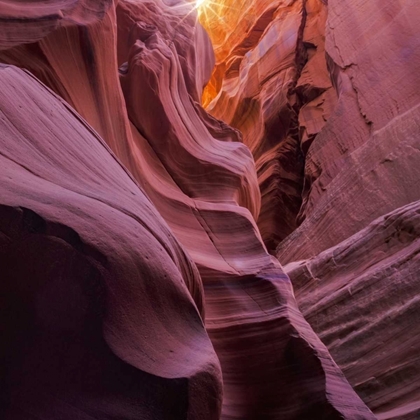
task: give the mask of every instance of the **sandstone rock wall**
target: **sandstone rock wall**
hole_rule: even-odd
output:
[[[222,382],[220,365],[200,316],[202,282],[195,265],[173,236],[169,228],[145,194],[95,131],[73,109],[27,72],[10,66],[0,65],[1,187],[0,271],[1,275],[0,414],[2,419],[44,419],[141,418],[148,419],[199,418],[218,418],[221,401]]]
[[[379,216],[419,199],[419,143],[420,139],[419,116],[420,95],[418,91],[420,59],[418,17],[420,13],[420,4],[415,1],[400,2],[392,1],[387,3],[356,1],[348,2],[330,1],[328,5],[328,17],[326,29],[326,49],[334,84],[338,93],[338,103],[326,125],[309,150],[305,165],[305,185],[303,193],[304,202],[299,215],[302,222],[298,229],[278,246],[278,256],[283,263],[313,256],[352,235]]]
[[[3,287],[7,310],[2,314],[8,335],[2,343],[3,392],[0,401],[5,418],[109,418],[252,419],[373,418],[297,308],[290,281],[275,258],[267,253],[256,223],[261,204],[254,158],[237,131],[206,113],[197,100],[213,66],[211,44],[197,21],[191,3],[139,2],[71,2],[51,2],[48,9],[42,1],[29,10],[10,7],[14,2],[2,2],[1,61],[10,65],[2,68],[2,136],[1,197],[2,266],[7,274]],[[27,22],[35,26],[39,19],[41,29],[47,19],[53,23],[45,32],[21,32]],[[298,23],[303,9],[291,4],[293,22]],[[69,22],[61,24],[69,9]],[[18,325],[5,321],[16,318]]]
[[[247,3],[236,11],[232,2],[228,22],[250,22],[246,30],[238,29],[243,39],[222,37],[218,25],[206,24],[206,13],[201,18],[216,45],[216,68],[203,99],[209,112],[239,128],[255,159],[262,200],[258,224],[263,238],[271,253],[277,247],[276,254],[291,276],[299,306],[310,323],[331,351],[351,383],[379,418],[417,418],[418,406],[417,355],[419,348],[416,297],[419,279],[417,271],[415,214],[411,209],[420,198],[420,136],[419,51],[420,29],[418,25],[420,11],[418,1],[367,2],[330,0],[326,1],[301,1],[261,2],[258,11]],[[389,220],[401,218],[410,225],[398,253],[390,244],[390,237],[400,237],[383,219],[372,221],[388,213]]]
[[[420,202],[416,201],[377,219],[365,228],[336,246],[324,251],[314,258],[286,264],[285,270],[291,278],[296,291],[296,298],[305,317],[319,335],[357,392],[380,419],[416,419],[420,408],[418,388],[420,343],[419,337],[420,305],[418,292],[419,288]]]
[[[316,134],[320,132],[336,103],[336,92],[333,88],[325,59],[325,24],[327,16],[327,6],[319,0],[297,1],[253,2],[254,7],[242,8],[239,21],[251,20],[245,31],[237,27],[243,39],[231,38],[220,40],[219,27],[224,27],[225,17],[219,26],[207,25],[215,47],[216,57],[216,67],[211,81],[203,98],[208,112],[241,130],[244,143],[248,145],[254,156],[262,198],[258,227],[269,250],[274,252],[277,244],[295,230],[298,225],[297,216],[301,208],[304,177],[305,156]],[[219,79],[218,92],[216,98],[210,98],[210,91]],[[231,14],[239,14],[233,4]],[[206,24],[204,13],[201,21]]]

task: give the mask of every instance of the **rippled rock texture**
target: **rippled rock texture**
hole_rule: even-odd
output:
[[[362,103],[355,79],[368,77],[369,52],[386,57],[382,35],[391,43],[400,38],[389,35],[399,19],[414,19],[417,4],[389,2],[389,6],[353,0],[345,7],[336,1],[243,1],[204,5],[198,13],[209,34],[199,24],[194,4],[182,1],[65,1],[35,2],[0,0],[0,175],[0,272],[5,274],[1,284],[0,413],[4,419],[282,419],[374,419],[373,414],[360,399],[298,308],[290,280],[273,254],[277,246],[281,263],[309,258],[355,233],[374,219],[359,211],[361,224],[341,229],[337,214],[330,212],[337,227],[318,235],[317,205],[330,196],[317,188],[328,171],[332,184],[346,167],[345,157],[369,144],[372,166],[380,153],[414,145],[416,94],[401,103],[418,74],[397,73],[403,79],[399,94],[384,96],[381,92],[395,87],[397,77],[381,78],[373,96],[366,95],[366,106],[393,104],[399,114],[391,119],[350,106]],[[410,56],[411,65],[417,60],[416,36],[411,51],[392,43],[392,57]],[[391,209],[374,200],[385,212],[413,201],[416,189],[406,200],[392,198]],[[346,371],[351,345],[333,350]],[[396,153],[394,171],[381,173],[385,178],[410,165]],[[385,17],[371,26],[365,14],[381,9]],[[349,378],[372,408],[376,393],[363,392],[350,374]],[[353,181],[370,165],[361,166],[346,172]],[[342,189],[335,193],[348,206],[352,196]],[[416,25],[400,25],[403,36],[415,33]],[[407,117],[405,142],[395,137]],[[325,315],[327,328],[316,329],[323,337],[334,320]],[[208,17],[215,6],[224,23]],[[407,64],[394,62],[394,70],[412,68]],[[360,28],[359,38],[347,35],[354,27]],[[326,147],[315,166],[314,152]],[[366,136],[347,146],[355,133]],[[392,398],[382,412],[397,407]],[[344,136],[335,140],[334,131]]]
[[[1,100],[1,207],[0,263],[1,281],[0,409],[1,419],[130,419],[217,418],[222,389],[220,365],[202,322],[201,280],[195,265],[173,236],[169,228],[145,194],[94,130],[73,109],[27,72],[10,66],[0,65]]]
[[[296,229],[298,224],[297,216],[301,208],[305,157],[314,138],[324,126],[337,100],[337,95],[330,78],[325,57],[325,31],[327,8],[323,2],[316,0],[302,1],[229,1],[225,3],[227,18],[210,20],[208,24],[206,18],[212,16],[211,10],[203,13],[201,19],[208,28],[215,47],[216,67],[203,98],[209,112],[213,115],[224,120],[241,131],[244,143],[248,145],[254,156],[262,198],[258,226],[267,247],[273,254],[279,242]],[[220,31],[235,27],[239,10],[241,10],[240,23],[229,36]]]
[[[337,245],[324,251],[314,258],[291,263],[285,266],[285,270],[292,279],[300,307],[306,318],[329,349],[348,379],[379,419],[401,418],[406,419],[416,419],[420,406],[420,393],[418,383],[420,372],[420,350],[419,329],[420,311],[419,282],[420,258],[420,202],[416,201],[377,219],[364,229]]]
[[[278,255],[283,263],[313,256],[354,234],[376,218],[420,198],[419,169],[420,127],[420,93],[416,87],[420,81],[419,67],[420,63],[420,40],[417,19],[420,13],[420,4],[415,1],[391,1],[384,5],[376,1],[356,1],[348,2],[330,1],[328,5],[328,17],[326,29],[326,51],[332,79],[338,94],[338,103],[324,128],[316,138],[308,152],[305,164],[305,183],[303,191],[303,204],[299,213],[300,226],[278,247]]]
[[[228,17],[216,24],[210,19],[212,7],[200,16],[215,44],[216,68],[203,97],[208,111],[242,131],[244,144],[249,145],[255,160],[262,199],[258,225],[269,251],[274,252],[291,276],[299,306],[310,323],[326,344],[356,390],[380,418],[417,418],[419,405],[416,359],[419,352],[418,308],[415,304],[419,281],[416,252],[408,244],[402,255],[389,248],[390,239],[382,230],[369,226],[374,220],[420,199],[420,101],[419,82],[420,52],[419,3],[414,1],[390,1],[385,4],[377,1],[256,1],[224,2]],[[407,227],[412,242],[418,237],[417,231]]]
[[[2,263],[7,274],[2,295],[7,303],[2,322],[7,326],[7,338],[2,344],[3,391],[1,405],[5,418],[141,418],[312,418],[371,418],[370,412],[359,399],[296,306],[290,282],[277,260],[266,252],[255,222],[260,208],[260,196],[253,158],[248,148],[240,142],[240,133],[205,113],[198,100],[215,64],[211,45],[190,4],[179,3],[168,8],[164,3],[122,2],[117,5],[102,2],[98,10],[90,9],[93,21],[59,25],[44,35],[27,33],[21,43],[9,49],[23,20],[11,13],[2,33],[5,48],[0,55],[2,62],[27,69],[42,82],[10,65],[2,68],[2,144],[3,156],[2,215]],[[64,14],[63,4],[57,5],[59,15]],[[56,98],[46,85],[63,99]],[[32,23],[39,17],[28,15]]]

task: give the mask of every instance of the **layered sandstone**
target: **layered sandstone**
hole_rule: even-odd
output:
[[[420,394],[418,379],[420,372],[419,353],[420,355],[419,324],[420,304],[418,275],[420,268],[420,202],[416,201],[377,219],[364,229],[334,247],[324,251],[314,258],[291,263],[284,268],[293,281],[297,300],[304,315],[326,345],[350,382],[379,419],[416,419],[420,408]]]
[[[220,365],[203,324],[202,283],[195,265],[173,236],[169,228],[143,191],[94,130],[73,109],[27,72],[1,64],[0,125],[1,129],[0,248],[2,342],[0,346],[0,411],[2,419],[65,419],[119,418],[130,419],[217,418],[220,409],[222,383]]]
[[[46,21],[43,2],[40,17],[30,13],[17,17],[13,10],[2,8],[3,28],[0,61],[30,70],[41,82],[12,66],[2,67],[2,146],[2,194],[2,263],[7,273],[4,293],[6,304],[5,320],[16,315],[18,324],[7,324],[8,339],[2,342],[4,383],[1,406],[7,418],[148,418],[227,419],[326,418],[369,419],[374,417],[353,390],[298,309],[289,280],[276,259],[267,253],[256,223],[262,204],[252,152],[241,142],[239,132],[208,114],[198,102],[213,65],[211,45],[189,3],[137,2],[122,1],[118,3],[95,2],[91,20],[74,20],[29,35],[17,43],[20,24]],[[292,28],[303,15],[303,9],[291,4]],[[55,3],[59,14],[67,10],[63,2]],[[269,38],[271,45],[281,32],[278,28]],[[14,335],[15,329],[23,332],[21,338]]]
[[[326,28],[326,48],[332,80],[338,95],[337,105],[324,128],[314,141],[308,153],[305,164],[305,184],[303,192],[303,204],[299,214],[300,226],[278,247],[278,256],[283,263],[310,257],[340,242],[361,229],[376,218],[399,207],[419,199],[420,135],[419,113],[420,97],[417,87],[420,81],[419,67],[420,59],[418,17],[420,13],[420,4],[416,1],[391,1],[384,4],[378,1],[365,2],[361,0],[349,2],[330,1],[328,5],[328,18]]]
[[[232,36],[224,39],[219,32],[219,27],[224,27],[226,18],[222,17],[220,26],[205,23],[205,11],[202,18],[216,46],[216,68],[204,96],[207,111],[242,131],[244,142],[250,149],[254,156],[262,198],[258,226],[269,251],[274,251],[279,242],[297,228],[297,216],[301,207],[305,156],[316,134],[320,132],[335,105],[336,93],[332,86],[325,57],[325,25],[328,7],[319,0],[299,1],[251,2],[254,7],[235,7],[236,2],[226,2],[228,11],[242,22],[251,20],[246,29],[239,26]]]
[[[359,397],[382,419],[415,419],[419,409],[417,300],[420,179],[419,6],[417,1],[255,0],[205,2],[197,12],[193,2],[84,0],[23,1],[0,0],[0,127],[0,322],[4,337],[0,344],[0,417],[7,419],[218,419],[374,419]],[[295,292],[279,261],[292,278]]]
[[[105,13],[112,6],[112,0],[63,0],[57,1],[29,0],[0,0],[0,49],[8,48],[22,44],[30,43],[41,39],[61,27],[65,27],[88,24],[103,18]]]
[[[262,200],[258,226],[270,251],[277,247],[276,255],[292,277],[298,302],[308,320],[327,345],[359,394],[380,418],[415,419],[418,411],[417,355],[419,348],[416,323],[417,258],[414,243],[419,235],[415,228],[416,212],[411,208],[420,198],[420,139],[419,48],[420,30],[418,24],[419,2],[331,1],[296,1],[258,2],[259,8],[251,2],[241,3],[238,9],[233,2],[222,3],[230,7],[227,19],[222,19],[219,25],[207,23],[205,12],[201,18],[215,44],[216,67],[203,99],[208,111],[242,131],[245,144],[249,145],[255,159]],[[385,220],[373,221],[387,213],[390,220],[404,219],[396,224],[404,231],[393,232]],[[405,237],[399,251],[389,247],[389,235]],[[234,26],[235,19],[243,26],[227,38],[221,28]]]

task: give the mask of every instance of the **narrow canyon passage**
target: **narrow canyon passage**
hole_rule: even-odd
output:
[[[417,285],[418,211],[419,93],[412,89],[419,81],[419,31],[414,18],[420,14],[416,1],[388,2],[353,0],[344,5],[337,0],[248,0],[192,3],[187,1],[99,0],[14,2],[0,0],[0,214],[0,246],[1,300],[0,323],[5,338],[0,345],[0,413],[6,420],[45,419],[368,419],[414,418],[419,407],[419,354]]]
[[[244,141],[253,153],[262,198],[258,226],[269,252],[276,254],[293,282],[297,301],[306,318],[328,348],[358,393],[379,418],[417,419],[420,406],[417,379],[419,373],[418,356],[420,349],[417,326],[418,302],[418,232],[417,201],[420,197],[418,183],[419,118],[419,31],[414,22],[420,15],[419,5],[413,2],[330,2],[308,1],[245,1],[203,2],[199,19],[212,39],[216,57],[216,66],[202,99],[206,110],[242,132]]]

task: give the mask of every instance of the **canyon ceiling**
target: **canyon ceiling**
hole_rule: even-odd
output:
[[[0,420],[150,420],[258,420],[387,419],[416,420],[420,419],[420,2],[413,0],[205,0],[199,4],[183,0],[0,0]]]

